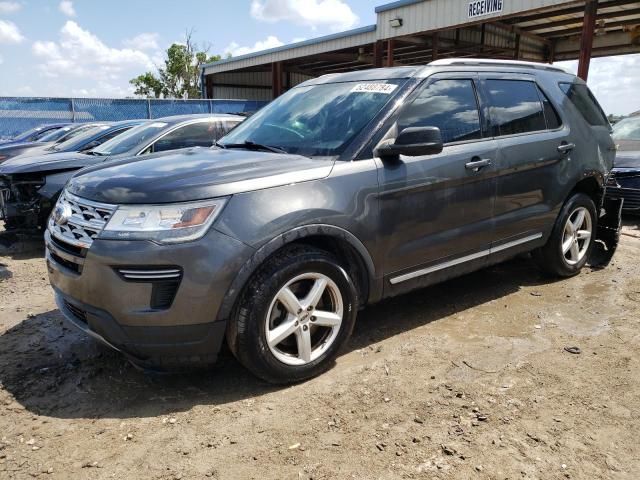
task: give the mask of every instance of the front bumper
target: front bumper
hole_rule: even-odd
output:
[[[95,240],[89,249],[71,248],[45,232],[46,259],[50,282],[54,289],[58,306],[66,318],[77,327],[98,340],[120,351],[139,364],[149,367],[170,367],[196,363],[213,363],[223,341],[227,321],[216,321],[220,305],[237,272],[253,252],[252,248],[212,229],[201,240],[173,245],[160,245],[147,241],[127,241]],[[141,269],[148,271],[163,271],[168,266],[181,270],[181,276],[158,296],[156,279],[129,279],[120,272]]]

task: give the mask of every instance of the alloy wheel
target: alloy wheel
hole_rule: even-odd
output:
[[[327,276],[320,273],[311,272],[297,276],[286,283],[275,296],[267,313],[265,330],[267,343],[271,352],[280,361],[288,365],[298,366],[307,364],[314,361],[331,347],[339,333],[343,318],[343,297],[337,285]]]
[[[562,244],[562,252],[566,262],[570,265],[576,265],[582,260],[588,251],[593,233],[593,224],[591,214],[587,208],[583,207],[578,207],[569,215],[564,228]]]

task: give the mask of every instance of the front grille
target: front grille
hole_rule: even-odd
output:
[[[83,323],[87,324],[87,319],[86,312],[82,309],[76,306],[65,300],[64,302],[65,306],[75,318]]]
[[[7,215],[6,212],[6,205],[9,200],[9,199],[11,192],[9,189],[0,187],[0,219],[5,219]]]
[[[109,219],[116,209],[115,205],[104,204],[91,201],[73,195],[65,191],[61,196],[56,205],[49,221],[49,231],[53,237],[81,249],[89,249],[93,241],[104,228]]]
[[[640,189],[627,188],[611,187],[608,186],[606,190],[606,196],[610,198],[621,198],[624,200],[623,205],[623,210],[635,210],[640,209]]]
[[[82,270],[82,265],[72,261],[63,258],[52,251],[49,251],[49,254],[53,260],[59,264],[75,273],[80,274]]]

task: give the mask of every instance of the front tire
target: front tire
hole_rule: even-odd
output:
[[[286,248],[269,259],[259,270],[244,290],[227,331],[227,343],[238,360],[255,375],[269,382],[278,384],[298,382],[316,376],[330,368],[340,349],[350,337],[356,318],[358,302],[357,291],[352,280],[334,256],[325,251],[309,246],[301,245]]]
[[[590,197],[582,193],[576,193],[570,197],[563,207],[554,226],[550,237],[545,246],[533,252],[533,258],[541,269],[548,274],[559,277],[570,277],[578,274],[587,262],[594,244],[597,226],[597,217],[595,204]]]

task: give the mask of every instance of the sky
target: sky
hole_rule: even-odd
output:
[[[348,0],[185,0],[178,2],[152,0],[0,0],[0,96],[109,97],[119,98],[133,95],[129,79],[163,64],[163,53],[172,43],[183,41],[186,30],[193,30],[193,38],[198,44],[208,46],[212,54],[238,55],[375,23],[374,7],[390,1]],[[627,114],[640,109],[640,54],[592,60],[589,83],[608,114]],[[564,62],[573,71],[577,71],[577,62]]]

